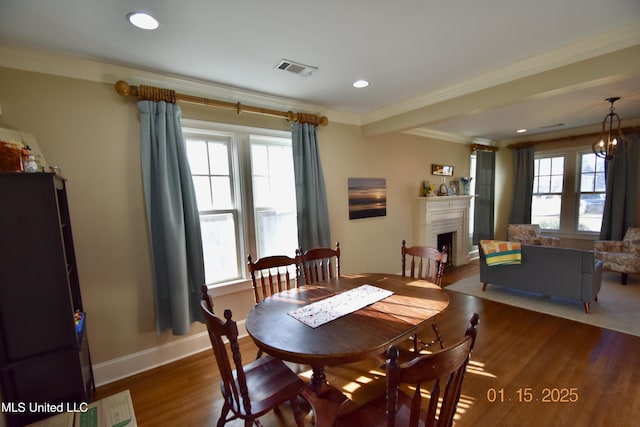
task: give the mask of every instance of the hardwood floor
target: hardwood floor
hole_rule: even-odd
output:
[[[437,321],[445,340],[452,342],[462,336],[468,320],[473,312],[479,313],[478,338],[463,388],[455,423],[456,427],[477,426],[636,426],[640,416],[640,337],[619,333],[450,291],[451,304]],[[184,359],[98,388],[96,397],[101,398],[125,389],[130,389],[138,423],[142,426],[211,426],[216,424],[222,404],[219,388],[219,376],[212,353],[206,351]],[[384,385],[383,373],[374,360],[327,369],[327,377],[332,384],[341,388],[358,405],[367,400]],[[295,426],[289,407],[284,407],[279,415],[271,413],[260,419],[265,427]],[[466,266],[449,269],[443,281],[445,286],[478,272],[477,262]],[[249,337],[241,340],[243,359],[248,361],[255,357],[256,349]],[[239,421],[233,421],[226,426],[244,425]]]

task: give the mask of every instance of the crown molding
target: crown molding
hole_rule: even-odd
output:
[[[417,128],[401,132],[406,134],[443,141],[456,143],[463,144],[469,144],[473,142],[473,138],[468,138],[452,133],[433,130],[426,128]]]

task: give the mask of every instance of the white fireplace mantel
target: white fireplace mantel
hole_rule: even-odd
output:
[[[452,257],[452,262],[455,267],[469,263],[468,237],[469,233],[469,212],[471,195],[462,195],[458,196],[417,197],[417,244],[432,247],[437,247],[437,238],[439,234],[452,233],[453,246]]]

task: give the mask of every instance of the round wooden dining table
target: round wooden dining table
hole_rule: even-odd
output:
[[[395,344],[420,331],[434,317],[445,309],[449,303],[448,294],[436,284],[392,274],[366,273],[343,276],[326,281],[309,284],[273,295],[256,304],[246,318],[246,329],[258,347],[267,353],[279,359],[311,366],[313,372],[310,382],[302,393],[315,410],[316,426],[333,426],[340,407],[349,399],[327,383],[324,371],[325,366],[341,365],[383,355],[390,345]],[[362,286],[367,285],[393,292],[390,296],[349,313],[316,327],[312,327],[293,317],[290,313],[300,308]]]

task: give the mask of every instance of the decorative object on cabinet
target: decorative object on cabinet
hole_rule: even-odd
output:
[[[444,196],[448,195],[448,190],[449,190],[446,184],[444,183],[443,183],[439,186],[438,195],[440,196]]]
[[[0,222],[3,228],[3,236],[0,240],[0,321],[0,382],[3,404],[27,402],[73,405],[90,401],[95,388],[86,329],[87,316],[82,303],[72,235],[65,181],[54,173],[0,173],[0,199],[3,203],[0,212]],[[53,414],[49,412],[34,412],[28,410],[5,413],[9,427],[22,426]]]
[[[12,141],[6,141],[0,140],[0,172],[23,172],[29,152],[22,142]]]
[[[357,219],[384,216],[386,216],[386,178],[348,178],[349,219]]]
[[[432,175],[449,176],[453,176],[454,166],[436,164],[432,164]]]
[[[24,132],[0,127],[0,141],[12,144],[18,144],[26,150],[23,160],[23,168],[18,170],[11,170],[0,167],[0,172],[14,172],[23,171],[28,161],[28,156],[30,155],[34,156],[38,171],[44,171],[48,169],[48,165],[33,134]],[[1,152],[0,157],[2,157]]]

